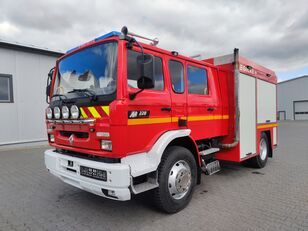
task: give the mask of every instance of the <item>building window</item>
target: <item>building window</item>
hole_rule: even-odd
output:
[[[181,62],[170,60],[169,63],[169,69],[172,86],[174,92],[177,93],[183,93],[184,91],[184,75],[183,66]]]
[[[141,53],[136,51],[128,50],[127,55],[127,72],[128,86],[132,88],[138,88],[137,85],[137,81],[139,77],[138,74],[138,70],[137,57],[142,54]],[[164,80],[162,64],[162,59],[156,56],[154,56],[154,88],[151,90],[157,90],[161,91],[164,90]]]
[[[12,75],[0,74],[0,103],[13,103],[13,88],[12,79]]]
[[[188,66],[187,70],[188,86],[188,92],[191,94],[208,95],[208,85],[207,72],[205,69],[196,67],[189,65]]]

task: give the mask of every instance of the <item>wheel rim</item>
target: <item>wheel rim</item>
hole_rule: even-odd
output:
[[[190,167],[186,161],[182,160],[180,160],[175,163],[172,167],[169,173],[168,182],[168,187],[170,195],[175,199],[179,200],[180,199],[184,197],[188,192],[191,186],[191,171]]]
[[[260,156],[261,160],[265,161],[264,160],[266,159],[268,150],[267,144],[265,140],[266,139],[261,139],[260,144]]]

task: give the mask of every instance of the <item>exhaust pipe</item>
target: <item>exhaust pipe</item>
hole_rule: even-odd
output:
[[[235,128],[234,139],[233,143],[225,144],[219,144],[219,147],[223,149],[230,149],[236,147],[239,142],[239,119],[240,115],[239,104],[239,95],[238,97],[239,89],[239,49],[235,47],[234,52],[234,88],[235,108]]]

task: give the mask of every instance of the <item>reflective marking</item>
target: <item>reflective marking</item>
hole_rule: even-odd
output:
[[[88,117],[83,108],[80,107],[80,111],[83,118],[85,119],[89,118]]]
[[[95,108],[96,107],[88,107],[88,109],[94,118],[101,118],[101,116],[97,111]]]
[[[109,116],[109,106],[101,106],[101,107],[105,113]]]
[[[276,123],[274,124],[269,124],[259,125],[258,124],[257,129],[261,129],[268,128],[276,127],[279,125]]]
[[[173,118],[168,117],[164,117],[162,118],[152,118],[134,119],[128,119],[128,125],[154,124],[163,123],[178,122],[179,118],[179,117],[171,117]],[[192,116],[188,117],[188,121],[198,121],[217,120],[224,120],[229,118],[229,116],[227,115],[212,115],[208,116]],[[187,119],[187,117],[180,117],[182,119]]]
[[[151,124],[166,123],[170,123],[171,121],[171,117],[167,117],[163,118],[150,118],[134,119],[128,119],[128,125],[134,125],[147,124]]]
[[[214,120],[228,119],[230,117],[227,115],[207,115],[205,116],[190,116],[188,117],[188,121],[199,121]]]

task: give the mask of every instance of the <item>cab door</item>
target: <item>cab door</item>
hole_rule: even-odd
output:
[[[222,112],[222,108],[219,102],[220,93],[217,78],[214,78],[214,74],[211,68],[193,63],[186,63],[187,85],[188,91],[187,95],[188,107],[188,127],[192,130],[191,134],[196,140],[200,139],[204,139],[221,135],[222,119],[223,119]]]
[[[180,129],[187,128],[187,93],[185,85],[185,75],[184,64],[185,63],[180,60],[173,57],[168,60],[168,71],[170,83],[170,88],[172,115],[172,128],[175,129]]]
[[[146,89],[138,93],[134,99],[130,99],[127,96],[127,107],[128,115],[127,130],[128,134],[127,147],[127,153],[130,154],[149,151],[155,142],[165,131],[170,130],[171,120],[171,103],[170,94],[166,86],[166,82],[165,80],[166,76],[162,54],[149,50],[145,50],[145,54],[153,55],[154,67],[154,88],[150,89]],[[137,64],[137,57],[142,54],[135,47],[132,50],[128,49],[126,53],[127,75],[127,95],[140,91],[137,86],[138,75]]]

